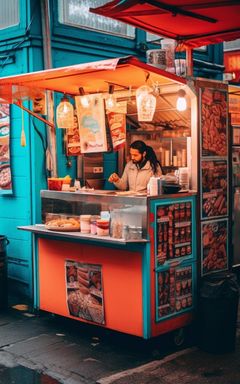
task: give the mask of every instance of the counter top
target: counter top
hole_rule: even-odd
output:
[[[103,243],[103,242],[107,243],[120,244],[125,245],[123,244],[140,243],[147,243],[150,241],[145,239],[137,240],[129,240],[119,239],[113,238],[109,236],[99,236],[88,234],[83,234],[80,232],[69,232],[53,231],[46,229],[44,224],[35,224],[37,225],[23,226],[19,226],[17,227],[18,229],[27,231],[38,234],[46,235],[50,237],[59,237],[71,239],[88,240]]]

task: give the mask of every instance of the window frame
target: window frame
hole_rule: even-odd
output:
[[[53,34],[56,36],[62,36],[79,40],[84,41],[90,43],[95,43],[99,41],[99,37],[101,37],[101,44],[108,45],[125,48],[136,49],[137,40],[138,40],[137,28],[135,28],[135,36],[131,37],[116,35],[112,35],[111,33],[97,30],[90,29],[86,29],[84,26],[82,27],[60,23],[58,19],[59,18],[58,1],[52,1],[53,19]]]
[[[26,30],[28,16],[29,14],[29,4],[26,5],[26,1],[22,0],[18,0],[19,4],[19,24],[7,27],[3,29],[0,29],[0,46],[2,45],[1,42],[2,40],[4,44],[6,47],[6,42],[7,42],[13,37],[18,37],[24,35]]]

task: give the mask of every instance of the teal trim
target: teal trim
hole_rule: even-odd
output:
[[[190,196],[188,197],[181,197],[172,199],[166,198],[157,200],[157,198],[150,201],[150,211],[154,216],[155,219],[153,223],[149,224],[153,227],[155,236],[154,237],[154,246],[155,252],[154,256],[155,260],[155,271],[156,275],[155,284],[155,291],[153,294],[155,295],[156,321],[161,322],[169,318],[175,317],[183,313],[188,312],[194,310],[196,306],[197,286],[197,271],[196,262],[197,258],[196,251],[196,196]],[[192,245],[192,251],[191,255],[170,259],[165,261],[163,265],[157,265],[156,257],[157,255],[157,236],[158,232],[157,227],[157,211],[158,207],[182,203],[190,202],[192,207],[191,227]],[[166,315],[159,317],[158,310],[159,306],[158,299],[158,277],[159,273],[168,271],[172,265],[177,270],[178,268],[191,267],[192,271],[192,305],[183,309],[178,312],[170,313]]]
[[[142,267],[142,280],[143,296],[142,300],[143,316],[143,339],[147,339],[152,336],[151,335],[151,272],[150,267],[151,263],[150,262],[151,258],[150,249],[150,243],[147,243],[143,250]]]
[[[39,264],[39,260],[38,241],[38,235],[32,234],[33,246],[33,305],[35,309],[39,310],[40,306],[40,302],[39,283],[39,270],[38,266]]]

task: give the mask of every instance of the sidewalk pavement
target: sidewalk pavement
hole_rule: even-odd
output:
[[[161,337],[154,340],[147,341],[74,321],[53,316],[42,312],[38,315],[33,314],[26,305],[18,305],[5,311],[0,310],[0,373],[5,366],[11,369],[21,366],[44,374],[58,381],[37,381],[39,383],[86,384],[186,384],[240,384],[240,325],[238,321],[236,348],[234,352],[219,355],[207,353],[193,346],[177,352],[167,346],[166,337]],[[24,381],[22,376],[15,384],[34,384],[36,381]],[[0,378],[0,384],[10,384],[14,381],[2,381],[2,372]]]

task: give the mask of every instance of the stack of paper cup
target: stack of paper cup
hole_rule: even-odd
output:
[[[179,167],[179,183],[182,187],[182,188],[187,190],[188,188],[189,190],[189,175],[188,168],[186,167]]]

